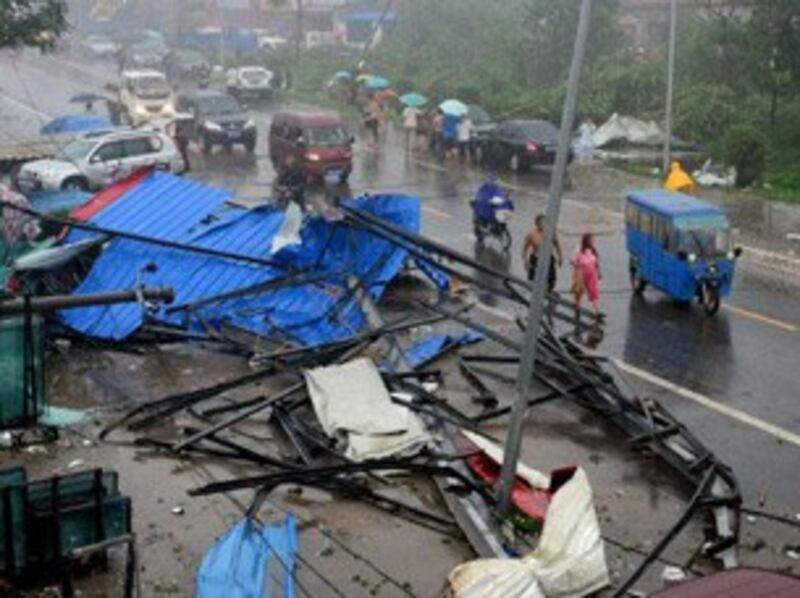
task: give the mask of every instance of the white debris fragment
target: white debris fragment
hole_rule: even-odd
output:
[[[746,517],[746,521],[751,524],[753,524],[757,522],[757,517],[753,515],[747,515]]]
[[[67,465],[68,470],[69,469],[74,469],[81,466],[85,464],[85,460],[83,459],[76,459],[72,461]]]
[[[180,516],[184,514],[184,509],[182,506],[178,505],[178,506],[172,508],[171,511],[173,515]]]
[[[674,566],[666,566],[663,570],[661,576],[662,583],[666,587],[677,585],[686,580],[686,574],[681,568]]]

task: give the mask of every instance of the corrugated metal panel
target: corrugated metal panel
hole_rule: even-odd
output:
[[[283,220],[283,213],[266,209],[225,208],[214,213],[213,218],[181,219],[181,225],[162,226],[158,222],[172,217],[164,214],[133,222],[136,231],[151,234],[156,228],[164,239],[166,228],[175,240],[243,255],[276,259],[298,270],[325,273],[327,282],[280,289],[259,295],[250,295],[210,305],[200,310],[186,323],[181,313],[167,314],[162,310],[156,316],[157,320],[199,328],[201,320],[212,324],[224,321],[275,338],[286,338],[312,345],[350,336],[364,326],[363,313],[346,292],[346,276],[355,275],[368,284],[373,298],[378,299],[388,283],[399,271],[406,257],[406,252],[375,236],[340,223],[331,224],[318,217],[310,219],[301,232],[302,246],[286,248],[274,256],[269,253],[272,240]],[[176,294],[175,305],[182,305],[284,276],[281,269],[118,239],[106,249],[76,292],[81,294],[134,285],[140,267],[151,261],[159,267],[157,272],[147,276],[147,284],[172,286]],[[65,310],[62,317],[68,325],[85,334],[105,338],[122,339],[136,330],[143,322],[140,306],[128,304]],[[403,196],[378,196],[351,200],[356,206],[415,232],[419,230],[419,199]],[[101,220],[113,228],[123,228],[124,208],[116,208],[112,214],[105,213],[126,198],[121,198],[91,221]]]

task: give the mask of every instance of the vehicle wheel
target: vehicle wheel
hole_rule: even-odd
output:
[[[203,152],[207,154],[210,153],[213,147],[213,143],[211,141],[207,136],[203,136],[201,140],[201,141]]]
[[[718,311],[720,307],[720,300],[719,289],[708,284],[704,284],[701,289],[701,301],[705,314],[710,317],[715,315]]]
[[[71,177],[62,182],[61,189],[67,191],[88,191],[88,182],[85,178],[81,177]]]
[[[512,238],[510,232],[506,226],[502,230],[500,235],[501,237],[502,246],[504,251],[508,251],[512,244]]]
[[[346,171],[345,171],[340,175],[339,180],[339,184],[342,185],[346,184],[349,178],[350,172]]]
[[[517,172],[520,168],[520,158],[518,154],[515,153],[511,155],[509,162],[509,167],[512,172]]]
[[[638,295],[642,295],[647,287],[647,281],[641,277],[639,273],[638,268],[631,266],[630,271],[630,275],[631,285],[635,294]]]
[[[249,140],[244,143],[245,148],[248,153],[254,153],[256,145],[256,141],[254,138],[253,140]]]

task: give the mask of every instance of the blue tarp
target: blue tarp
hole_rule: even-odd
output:
[[[228,531],[211,546],[204,556],[197,577],[196,598],[268,598],[272,597],[293,598],[295,559],[298,543],[295,520],[290,514],[283,524],[259,527],[249,519],[243,519]]]
[[[380,298],[388,284],[400,270],[408,253],[378,237],[340,222],[330,223],[320,217],[310,217],[301,230],[302,245],[286,247],[274,255],[269,254],[272,240],[284,220],[284,212],[269,208],[245,209],[226,206],[220,209],[220,201],[209,201],[201,209],[202,197],[216,197],[203,186],[194,193],[186,191],[180,201],[170,194],[159,201],[149,201],[148,186],[166,184],[176,177],[158,172],[99,212],[91,221],[104,226],[238,254],[274,260],[285,268],[221,258],[124,239],[115,239],[105,249],[74,294],[86,294],[135,286],[141,267],[152,261],[159,269],[145,279],[149,286],[172,286],[176,295],[174,305],[182,305],[287,276],[292,270],[324,275],[324,281],[293,286],[214,303],[194,311],[188,319],[182,311],[168,313],[162,308],[155,316],[156,320],[199,330],[225,322],[279,340],[291,340],[308,346],[350,337],[362,329],[365,322],[360,308],[346,287],[347,276],[356,276],[366,284],[374,301]],[[77,331],[100,338],[123,339],[142,325],[141,307],[132,303],[71,309],[60,312],[65,323]],[[419,200],[408,196],[388,195],[348,200],[350,204],[413,232],[419,231],[420,217]],[[445,283],[439,275],[434,281]]]
[[[410,366],[415,367],[429,359],[441,351],[452,346],[463,346],[476,343],[484,339],[482,334],[472,331],[466,331],[459,335],[455,335],[434,334],[425,337],[416,342],[404,352]]]
[[[66,115],[57,118],[47,123],[40,128],[40,134],[55,134],[71,132],[83,132],[111,128],[112,124],[106,117],[95,114],[85,113],[83,114]]]

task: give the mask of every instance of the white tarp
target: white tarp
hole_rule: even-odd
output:
[[[302,225],[303,216],[300,207],[294,202],[290,202],[285,211],[284,219],[277,233],[273,239],[271,249],[272,254],[276,253],[286,246],[299,245],[302,243],[300,232]]]
[[[458,598],[544,598],[584,596],[595,592],[609,584],[609,577],[600,530],[592,499],[592,491],[584,469],[578,468],[572,478],[555,493],[549,506],[539,543],[535,550],[521,559],[479,559],[458,566],[449,576],[449,583],[454,596]],[[498,453],[502,460],[502,448],[493,447],[494,454],[487,453],[493,460]]]
[[[623,116],[614,113],[608,121],[594,131],[591,137],[591,144],[593,148],[602,148],[616,142],[624,145],[655,146],[664,144],[665,132],[653,121],[646,122],[633,117]]]
[[[405,407],[393,403],[378,370],[369,358],[359,358],[341,365],[316,368],[305,372],[306,383],[315,413],[325,433],[332,437],[344,439],[347,444],[345,455],[356,462],[399,454],[409,454],[420,449],[430,441],[430,437],[415,414]]]

